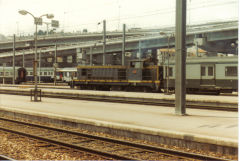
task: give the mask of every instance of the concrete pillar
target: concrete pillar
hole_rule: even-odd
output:
[[[141,45],[141,41],[139,39],[139,46],[138,55],[139,61],[141,59],[142,53]]]
[[[123,24],[123,34],[122,38],[123,36],[122,50],[122,66],[126,65],[125,64],[125,38],[126,26],[127,25]]]
[[[103,65],[106,65],[106,20],[103,20]]]
[[[76,64],[80,64],[80,60],[82,59],[82,48],[77,48],[76,51]]]
[[[24,69],[25,65],[25,54],[23,50],[22,61],[22,66]]]
[[[186,46],[185,42],[186,34],[186,0],[176,0],[176,39],[175,37],[176,62],[175,67],[176,71],[175,76],[176,74],[175,83],[175,113],[178,115],[185,115],[186,111],[185,103],[186,101],[186,88],[185,84],[186,76]]]
[[[91,45],[90,50],[90,66],[94,65],[93,64],[93,47]]]
[[[15,47],[16,37],[14,33],[13,38],[13,78],[12,83],[15,84],[15,76],[16,78],[15,73]]]

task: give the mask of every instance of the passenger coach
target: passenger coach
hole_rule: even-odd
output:
[[[186,61],[186,86],[188,93],[191,92],[205,91],[218,93],[223,92],[223,93],[237,91],[238,89],[238,57],[233,56],[231,57],[214,57],[192,58],[188,58]],[[174,90],[175,86],[175,60],[170,60],[169,67],[169,86],[170,90]],[[164,67],[165,65],[164,76],[164,83],[166,86],[167,78],[167,73],[166,71],[167,65],[165,62]]]

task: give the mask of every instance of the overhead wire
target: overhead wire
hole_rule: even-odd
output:
[[[118,17],[106,18],[106,20],[109,24],[109,22],[119,21],[119,19],[120,17],[120,20],[137,19],[137,18],[148,17],[157,15],[162,14],[174,14],[175,12],[175,8],[165,8],[165,9],[149,11],[142,12],[142,15],[125,15]],[[201,3],[197,1],[194,2],[196,3],[193,3],[194,1],[191,2],[191,5],[188,9],[187,7],[188,12],[189,10],[198,9],[206,7],[208,8],[211,7],[217,7],[232,4],[237,3],[237,0],[227,1],[219,1],[221,2],[214,0],[208,0],[204,2],[206,3]],[[83,26],[88,26],[88,27],[92,25],[96,27],[99,21],[91,21],[93,22],[79,24],[75,25],[64,25],[63,27],[59,27],[58,30],[74,28],[76,31],[76,28],[83,28]],[[28,33],[28,32],[24,32],[24,33]],[[33,33],[31,32],[29,32],[29,33]],[[112,2],[111,4],[113,4]]]
[[[166,9],[164,10],[158,10],[147,12],[142,12],[144,13],[148,13],[150,14],[146,14],[137,16],[128,16],[124,17],[122,15],[120,18],[121,20],[132,19],[151,16],[162,14],[165,14],[174,13],[175,9]],[[214,6],[212,7],[222,6],[224,5],[236,3],[238,1],[231,1],[220,3],[216,2],[216,1],[213,3],[212,4],[213,0],[212,2],[207,4],[205,3],[204,5],[204,3],[200,5],[195,5],[195,6],[193,5],[189,8],[187,10],[197,9],[205,7],[210,7]],[[112,17],[114,18],[110,18],[106,19],[108,23],[109,22],[117,21],[120,19],[117,17]],[[95,22],[88,23],[84,24],[78,24],[81,25],[86,25],[97,24],[96,20]],[[73,25],[69,26],[65,26],[68,27],[73,27]],[[74,26],[76,26],[75,24]]]

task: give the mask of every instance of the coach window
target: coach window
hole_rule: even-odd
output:
[[[206,74],[205,67],[203,65],[201,68],[201,76],[205,76]]]
[[[62,63],[63,61],[63,57],[59,57],[61,56],[57,57],[57,62]]]
[[[237,76],[237,67],[236,66],[233,66],[229,67],[225,67],[225,76]]]
[[[44,72],[45,77],[47,74],[47,72]]]
[[[208,68],[208,76],[213,76],[213,68],[214,67],[210,66]]]
[[[168,72],[170,78],[171,77],[173,76],[173,68],[171,67],[169,67],[169,74]]]
[[[72,63],[73,61],[73,60],[72,56],[67,56],[67,63]]]
[[[3,76],[3,72],[0,72],[0,76]]]
[[[87,69],[82,69],[82,73],[81,74],[82,76],[86,76],[87,71],[85,70]]]
[[[142,64],[142,62],[135,62],[135,68],[141,68]]]
[[[135,66],[135,62],[131,62],[130,64],[131,65],[129,66],[134,68]]]
[[[53,62],[53,58],[52,57],[48,57],[50,58],[47,58],[47,62],[50,62],[48,63]]]
[[[30,72],[30,75],[33,75],[33,72]]]

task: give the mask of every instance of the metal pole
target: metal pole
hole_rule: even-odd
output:
[[[48,27],[49,23],[46,23],[47,27],[47,37],[49,33],[49,28]]]
[[[176,53],[176,65],[175,67],[176,71],[175,76],[176,74],[175,83],[175,113],[178,115],[185,115],[186,111],[185,103],[186,99],[186,88],[185,84],[186,76],[186,48],[185,44],[186,32],[186,0],[176,0],[176,36],[175,41],[176,47],[175,45]]]
[[[139,61],[141,58],[141,41],[139,39]]]
[[[125,35],[126,30],[126,26],[127,25],[123,24],[123,38],[122,51],[122,66],[126,65],[125,64],[125,42],[126,36],[125,38],[126,33]]]
[[[93,59],[92,60],[93,56],[93,47],[91,45],[90,50],[90,66],[94,65],[93,64],[93,61],[92,63]]]
[[[106,20],[103,20],[103,65],[106,65],[106,61],[105,57],[106,51]]]
[[[55,53],[54,66],[54,86],[56,86],[56,75],[57,61],[57,44],[55,44]]]
[[[37,25],[39,20],[40,19],[36,18],[37,20],[36,21],[35,36],[35,50],[34,65],[34,82],[35,86],[34,99],[35,103],[37,100],[37,96],[38,98],[37,93]]]
[[[16,37],[14,33],[13,38],[13,78],[12,83],[15,84],[15,76],[16,78],[15,73],[15,47]]]
[[[169,49],[170,43],[169,45],[170,41],[170,37],[168,34],[168,48],[167,61],[167,94],[169,94],[169,51],[170,53]]]
[[[198,49],[198,41],[196,41],[196,56],[198,57],[199,56]]]
[[[41,49],[39,52],[39,84],[41,81]]]
[[[25,61],[24,63],[25,56],[24,54],[25,54],[23,50],[23,65],[22,65],[24,69],[25,65]]]
[[[6,63],[3,63],[3,84],[5,84],[5,71]]]

